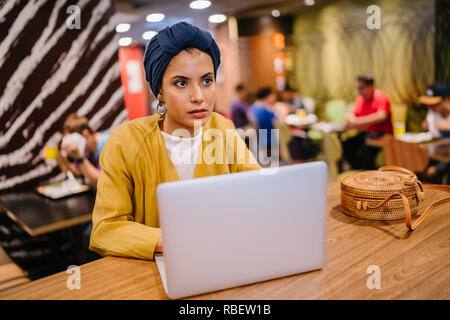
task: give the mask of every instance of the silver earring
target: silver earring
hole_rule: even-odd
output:
[[[167,110],[167,108],[165,104],[162,102],[160,100],[157,106],[157,113],[161,115],[162,116],[164,116]]]

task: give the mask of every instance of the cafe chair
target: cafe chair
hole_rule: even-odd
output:
[[[332,122],[340,124],[344,121],[347,115],[347,111],[348,109],[345,100],[341,99],[336,99],[328,101],[325,105],[325,113],[327,118]]]
[[[400,166],[409,170],[416,173],[420,173],[425,171],[428,165],[429,161],[429,157],[426,152],[418,144],[405,142],[394,138],[392,135],[384,135],[382,142],[384,155],[385,157],[386,165]]]
[[[294,161],[291,156],[290,154],[289,143],[291,142],[292,138],[292,137],[289,126],[284,123],[279,121],[275,121],[274,126],[274,128],[279,130],[279,154],[282,160],[284,160],[287,164],[291,164],[295,162]]]
[[[321,142],[323,139],[324,134],[323,133],[321,130],[310,129],[309,131],[308,129],[307,135],[309,138],[317,142]]]
[[[447,172],[444,176],[442,180],[442,184],[446,185],[450,185],[450,174]]]
[[[338,164],[341,159],[343,155],[343,151],[342,144],[337,134],[333,132],[324,134],[323,144],[324,154],[324,159],[327,163],[328,167],[328,174],[334,179],[339,181],[347,176],[360,171],[358,170],[350,170],[340,173]]]

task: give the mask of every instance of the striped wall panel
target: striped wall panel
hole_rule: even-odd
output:
[[[91,127],[95,130],[104,130],[112,128],[126,120],[127,116],[123,103],[123,90],[120,79],[117,40],[112,19],[114,12],[113,0],[46,1],[8,0],[0,3],[0,192],[32,188],[44,180],[53,181],[61,177],[61,173],[56,164],[45,160],[43,156],[45,145],[60,142],[63,121],[72,111],[89,118]],[[68,28],[77,13],[67,9],[72,5],[76,5],[80,10],[80,28]]]

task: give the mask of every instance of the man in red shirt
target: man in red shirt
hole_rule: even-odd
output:
[[[355,100],[353,113],[349,115],[344,124],[346,129],[357,129],[361,132],[355,137],[351,138],[344,142],[344,156],[354,169],[375,169],[375,165],[374,161],[379,149],[368,146],[364,143],[367,137],[379,137],[385,134],[393,134],[393,127],[391,121],[391,111],[390,107],[391,103],[387,94],[381,90],[374,87],[374,77],[370,74],[365,74],[358,77],[357,88],[360,95]]]

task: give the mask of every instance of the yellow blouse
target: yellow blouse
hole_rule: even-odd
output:
[[[137,119],[119,126],[113,131],[105,144],[100,158],[101,170],[97,185],[97,194],[92,218],[93,226],[90,241],[90,249],[104,256],[109,255],[149,259],[153,259],[155,247],[162,234],[159,224],[156,188],[160,183],[179,180],[177,172],[169,157],[158,123],[162,118],[156,114],[146,117]],[[258,169],[260,168],[252,154],[238,135],[232,122],[217,113],[213,112],[209,120],[202,128],[202,142],[195,170],[194,178]]]

